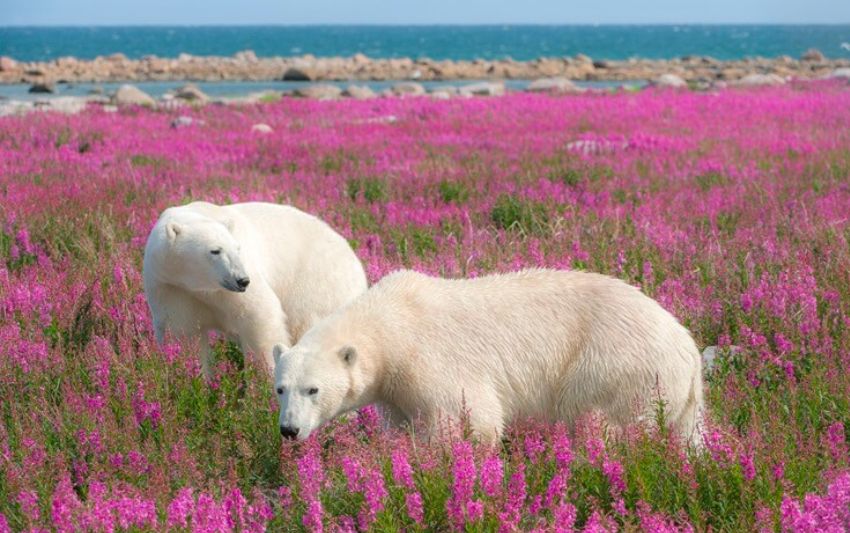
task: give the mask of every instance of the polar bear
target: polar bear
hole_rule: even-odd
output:
[[[179,339],[200,341],[201,363],[204,375],[211,376],[210,350],[206,338],[207,331],[217,330],[237,339],[245,350],[261,356],[271,372],[273,367],[272,350],[275,345],[289,346],[314,324],[366,290],[367,282],[362,265],[346,240],[317,218],[289,206],[255,202],[219,206],[203,201],[164,210],[150,233],[145,249],[143,267],[144,290],[151,311],[157,341],[162,344],[167,329]]]
[[[701,358],[690,333],[659,304],[628,284],[607,276],[585,272],[533,269],[466,280],[441,279],[410,271],[398,271],[387,276],[358,298],[314,326],[290,349],[275,347],[275,388],[280,408],[279,425],[283,437],[304,440],[319,426],[345,412],[373,403],[384,405],[403,419],[420,421],[432,433],[443,419],[458,419],[466,408],[472,430],[488,440],[498,440],[509,421],[529,417],[573,423],[586,412],[602,412],[613,425],[621,426],[637,417],[651,417],[661,394],[670,427],[697,446],[701,440],[697,427],[703,405]]]

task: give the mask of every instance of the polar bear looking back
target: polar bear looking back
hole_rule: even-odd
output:
[[[277,344],[288,346],[314,324],[363,292],[367,285],[362,265],[346,241],[321,220],[289,206],[255,202],[220,206],[204,202],[165,209],[150,233],[145,250],[143,270],[145,292],[152,315],[157,341],[162,343],[168,330],[180,339],[200,342],[202,368],[208,377],[211,372],[206,332],[216,330],[238,339],[243,348],[256,354],[272,369],[272,348]]]
[[[313,327],[292,349],[275,348],[275,385],[280,407],[280,431],[287,438],[305,439],[321,424],[345,412],[378,401],[409,420],[419,420],[433,430],[444,417],[457,419],[467,407],[472,429],[487,438],[498,438],[509,421],[529,417],[572,422],[590,411],[602,411],[612,424],[623,425],[636,418],[648,417],[659,394],[664,398],[669,426],[696,445],[700,440],[697,427],[702,407],[701,358],[689,332],[653,300],[620,280],[591,273],[536,269],[466,280],[444,280],[404,270],[387,276],[359,298]],[[636,403],[646,408],[635,414]]]

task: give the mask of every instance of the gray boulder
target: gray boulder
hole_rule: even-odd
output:
[[[290,67],[284,73],[282,77],[282,81],[313,81],[316,77],[314,72],[310,69],[306,68]]]
[[[501,96],[505,94],[505,87],[504,83],[496,82],[481,82],[462,86],[458,88],[458,94],[465,96]]]
[[[562,94],[583,92],[583,90],[570,80],[564,77],[554,77],[550,78],[543,78],[532,81],[526,88],[527,92]]]
[[[113,97],[113,102],[117,105],[136,105],[154,107],[156,104],[155,100],[149,95],[133,85],[125,84],[118,89]]]
[[[767,74],[753,73],[747,75],[740,79],[733,82],[731,84],[743,87],[772,86],[781,85],[785,84],[785,79],[777,74]]]
[[[273,132],[273,130],[268,124],[262,123],[252,124],[251,131],[262,134],[268,134]]]
[[[702,355],[703,368],[705,372],[710,372],[714,367],[719,357],[736,354],[740,352],[740,347],[734,345],[722,350],[719,346],[708,346],[703,350]]]
[[[370,87],[366,86],[350,85],[342,92],[342,96],[348,97],[356,99],[369,99],[374,98],[378,95]]]
[[[175,98],[193,103],[206,103],[209,101],[209,97],[194,84],[189,84],[182,87],[176,91]]]
[[[424,95],[426,92],[422,84],[414,82],[401,82],[403,83],[398,83],[392,86],[391,91],[392,94],[398,96],[415,96]]]
[[[5,71],[10,71],[17,70],[18,66],[17,62],[13,59],[9,57],[5,56],[0,56],[0,72]]]
[[[187,127],[194,125],[200,125],[204,123],[204,121],[188,116],[182,115],[175,118],[170,124],[171,128],[175,129],[179,129]]]
[[[241,62],[253,63],[259,61],[254,51],[250,50],[246,50],[238,52],[234,55],[234,60]]]
[[[679,89],[688,87],[687,83],[684,79],[677,75],[669,73],[665,73],[652,80],[652,85],[657,87],[666,88],[674,88]]]
[[[293,95],[299,97],[323,100],[335,99],[340,97],[342,95],[342,91],[338,86],[327,84],[317,84],[313,85],[310,85],[293,90]]]
[[[55,84],[53,82],[45,81],[36,82],[31,85],[28,91],[30,93],[47,94],[51,94],[56,92]]]
[[[839,68],[834,70],[828,77],[835,79],[841,79],[845,80],[850,81],[850,68]]]
[[[573,141],[566,143],[566,149],[573,152],[581,153],[587,155],[609,153],[619,151],[628,148],[628,141],[619,141],[584,139]]]
[[[811,48],[801,55],[801,60],[808,62],[822,62],[826,60],[826,58],[823,53],[818,50],[819,49]]]

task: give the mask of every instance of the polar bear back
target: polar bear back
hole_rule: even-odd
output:
[[[425,405],[451,401],[461,387],[471,408],[498,409],[505,421],[526,416],[573,420],[589,410],[601,410],[616,418],[633,409],[636,400],[650,400],[651,389],[662,390],[673,417],[686,416],[685,427],[694,423],[684,412],[701,403],[701,364],[697,348],[688,331],[655,301],[623,282],[600,274],[534,269],[467,280],[446,280],[406,271],[388,275],[339,317],[344,321],[383,321],[379,335],[388,351],[382,357],[399,357],[406,383],[389,385],[400,394],[399,404]],[[456,405],[444,405],[440,408],[451,411]],[[349,323],[342,330],[359,326]]]

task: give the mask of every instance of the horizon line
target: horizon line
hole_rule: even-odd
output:
[[[22,23],[0,24],[0,28],[139,28],[166,27],[189,28],[226,27],[280,27],[284,28],[303,27],[353,27],[376,28],[409,27],[531,27],[589,27],[612,26],[632,27],[665,26],[773,26],[789,27],[810,26],[850,26],[850,21],[846,22],[745,22],[736,22],[575,22],[553,23],[531,22],[488,22],[476,23],[450,22],[348,23],[321,23],[313,22],[273,23],[262,22],[234,23],[203,23],[199,24],[187,23],[102,23],[86,24]]]

